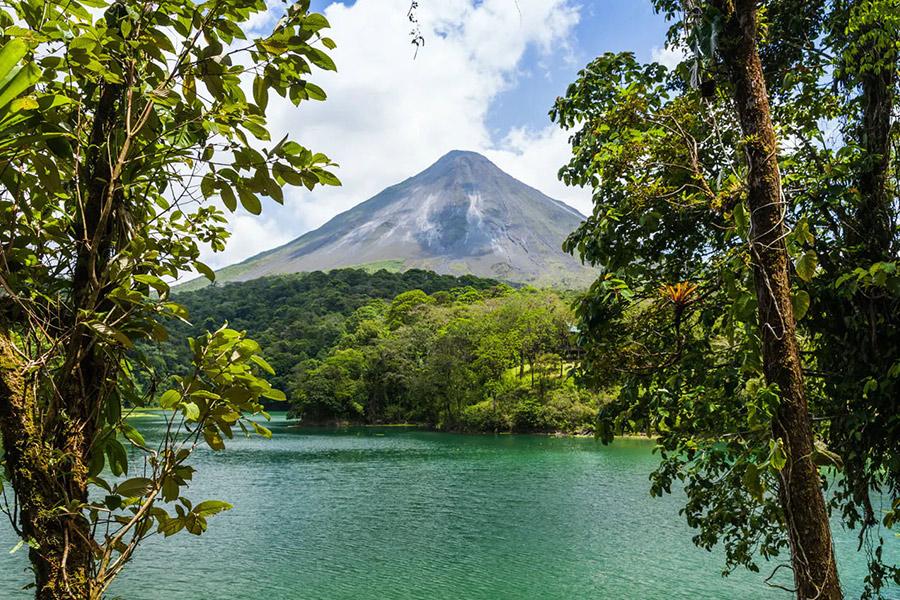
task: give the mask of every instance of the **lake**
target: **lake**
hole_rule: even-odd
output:
[[[224,453],[198,452],[193,460],[199,471],[188,495],[194,500],[227,499],[236,508],[210,519],[210,531],[198,538],[182,532],[168,540],[150,540],[110,593],[128,600],[285,599],[562,599],[585,598],[684,599],[786,599],[791,595],[765,586],[764,575],[741,572],[721,579],[722,555],[697,549],[690,541],[691,531],[677,513],[681,497],[649,498],[647,476],[657,461],[647,440],[621,440],[606,448],[592,439],[533,436],[466,436],[393,428],[336,431],[293,429],[276,413],[273,440],[236,438]],[[7,522],[0,525],[0,598],[29,598],[30,593],[17,590],[28,581],[26,551],[7,554],[15,542]],[[865,567],[864,556],[855,553],[855,534],[838,530],[836,534],[841,572],[849,597],[858,596]],[[159,431],[160,420],[152,416],[136,422],[146,432]],[[890,556],[896,560],[900,546],[890,532]],[[886,597],[900,600],[900,590],[889,590]]]

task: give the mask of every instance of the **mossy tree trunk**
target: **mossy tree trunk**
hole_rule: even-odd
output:
[[[68,511],[67,507],[87,500],[87,476],[85,438],[80,421],[73,419],[58,419],[48,422],[38,418],[41,413],[37,406],[37,388],[20,360],[8,335],[0,331],[0,428],[7,465],[7,475],[16,491],[18,518],[16,524],[23,539],[29,541],[29,557],[34,570],[36,587],[35,596],[41,600],[83,600],[95,597],[92,580],[93,554],[93,540],[88,522],[79,510]]]
[[[751,246],[765,376],[768,382],[779,387],[781,402],[773,423],[773,436],[784,444],[787,461],[780,474],[779,495],[791,548],[791,559],[798,598],[830,600],[842,598],[820,476],[813,459],[814,440],[807,403],[791,299],[789,256],[785,244],[784,206],[777,156],[777,145],[757,43],[757,12],[755,0],[716,0],[715,5],[726,18],[719,49],[726,63],[734,89],[736,108],[746,141],[746,150],[749,163],[748,204],[751,215]]]
[[[58,315],[59,324],[74,332],[63,341],[65,352],[62,364],[33,367],[21,359],[12,334],[0,331],[0,354],[3,366],[0,375],[0,425],[8,474],[16,495],[20,533],[30,544],[29,555],[35,574],[36,596],[39,600],[82,600],[98,598],[103,591],[93,576],[96,544],[90,526],[80,507],[87,502],[90,455],[96,436],[98,418],[115,384],[117,357],[105,354],[80,315],[112,310],[107,288],[100,284],[123,225],[124,213],[119,192],[108,183],[116,180],[109,143],[117,122],[122,85],[101,85],[91,132],[91,144],[80,175],[86,190],[77,232],[78,242],[71,285],[71,305],[66,313]]]
[[[892,196],[888,183],[890,175],[891,137],[892,118],[896,83],[896,51],[892,46],[881,51],[870,48],[871,56],[879,59],[874,67],[861,73],[862,105],[862,121],[858,135],[859,143],[865,151],[859,182],[861,201],[856,211],[855,226],[849,229],[850,243],[861,247],[861,255],[873,262],[891,259],[893,232]]]

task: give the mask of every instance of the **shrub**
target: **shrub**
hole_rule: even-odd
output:
[[[509,431],[512,427],[510,420],[492,400],[485,400],[469,406],[464,409],[461,416],[460,423],[461,428],[466,431]]]

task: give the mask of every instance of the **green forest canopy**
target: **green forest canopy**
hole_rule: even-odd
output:
[[[178,298],[187,308],[194,326],[182,325],[172,340],[148,355],[161,380],[169,373],[184,373],[190,362],[188,345],[178,341],[216,327],[224,320],[261,343],[265,358],[274,370],[271,382],[287,394],[293,415],[307,423],[415,423],[441,428],[496,431],[591,431],[597,409],[596,396],[578,387],[569,375],[575,352],[571,330],[574,317],[567,302],[556,292],[525,288],[518,290],[492,280],[449,276],[418,270],[397,273],[345,270],[273,277],[179,294]]]

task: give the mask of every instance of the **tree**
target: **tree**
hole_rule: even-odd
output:
[[[357,419],[363,415],[366,399],[366,391],[363,380],[365,368],[365,359],[361,351],[354,348],[337,349],[318,365],[314,362],[303,373],[294,392],[298,414],[315,419],[342,418]]]
[[[392,302],[388,309],[386,319],[388,325],[391,329],[395,329],[403,325],[409,325],[414,321],[421,307],[435,303],[435,299],[430,296],[420,289],[416,289],[400,293]]]
[[[38,598],[99,598],[148,534],[203,533],[208,517],[229,507],[219,500],[194,504],[181,494],[193,474],[187,460],[200,441],[219,451],[235,427],[268,435],[268,430],[246,417],[262,412],[261,398],[285,398],[259,375],[271,372],[256,343],[225,326],[190,340],[192,367],[157,398],[168,414],[168,432],[160,446],[152,449],[127,421],[127,408],[155,398],[158,384],[134,342],[158,343],[167,337],[167,321],[189,317],[183,307],[170,299],[167,279],[193,269],[212,278],[212,271],[198,259],[201,243],[221,251],[227,236],[215,197],[231,212],[240,204],[253,215],[261,212],[263,196],[282,202],[282,185],[337,185],[326,158],[284,138],[272,144],[264,119],[270,90],[297,104],[326,97],[307,77],[313,66],[331,70],[335,65],[319,46],[334,47],[320,32],[329,25],[321,15],[309,13],[309,0],[290,5],[269,34],[251,39],[240,26],[267,7],[261,0],[167,1],[152,3],[21,0],[0,9],[4,43],[22,47],[23,72],[33,75],[15,107],[17,121],[2,129],[0,215],[0,427],[4,448],[4,477],[12,487],[14,505],[5,509],[30,552]],[[143,456],[142,476],[119,480],[129,472],[128,446]],[[152,383],[144,390],[137,383],[142,377]]]
[[[786,457],[779,474],[778,489],[789,539],[796,592],[799,598],[842,598],[828,519],[817,466],[814,461],[814,440],[808,408],[791,294],[790,261],[785,241],[784,208],[776,139],[758,47],[759,25],[755,0],[722,0],[711,3],[723,22],[719,51],[733,87],[733,95],[740,124],[744,135],[747,158],[747,204],[750,226],[750,253],[758,311],[763,369],[766,381],[781,397],[772,421],[773,438],[781,441]]]
[[[830,482],[839,490],[829,500],[851,526],[862,524],[860,536],[871,555],[867,594],[877,594],[888,579],[900,580],[895,566],[883,565],[877,528],[894,524],[894,508],[880,522],[870,510],[870,493],[890,492],[897,506],[896,426],[890,393],[896,399],[898,303],[896,169],[884,171],[881,164],[896,165],[896,154],[875,131],[885,128],[884,106],[896,92],[897,43],[897,2],[890,1],[824,3],[772,0],[759,9],[756,2],[694,2],[656,1],[656,7],[675,19],[668,41],[688,55],[673,72],[656,65],[639,65],[630,54],[604,55],[589,65],[554,107],[553,118],[572,131],[573,160],[559,172],[564,181],[594,188],[595,211],[565,246],[605,270],[579,307],[583,378],[622,388],[615,401],[601,409],[599,428],[607,441],[615,431],[652,429],[659,433],[662,461],[653,478],[653,493],[663,493],[681,479],[689,496],[684,515],[699,530],[694,542],[706,548],[724,541],[728,571],[740,565],[758,570],[754,555],[769,559],[790,550],[798,596],[840,597],[821,486]],[[870,218],[891,224],[877,254],[857,234]],[[875,176],[880,202],[874,213],[863,181]],[[839,123],[843,136],[835,144],[822,128],[826,122]],[[840,477],[824,478],[818,469],[843,470]],[[838,73],[839,86],[831,85],[829,73]],[[896,128],[886,127],[887,137],[896,140]]]

